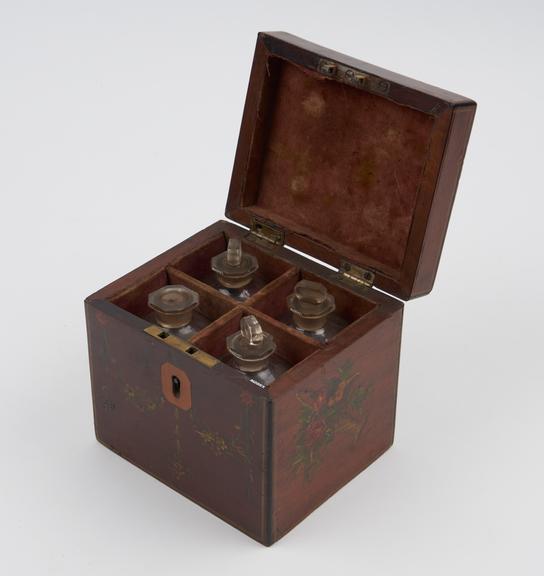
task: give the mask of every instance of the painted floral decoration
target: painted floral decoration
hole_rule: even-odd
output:
[[[306,480],[310,480],[313,473],[319,466],[322,460],[322,452],[326,445],[330,444],[339,433],[347,433],[353,436],[354,441],[358,440],[367,422],[367,418],[365,414],[366,400],[371,389],[370,385],[365,385],[360,381],[358,373],[354,373],[352,362],[348,360],[337,369],[337,374],[326,381],[324,386],[318,391],[314,391],[296,395],[301,405],[299,419],[299,427],[295,441],[295,454],[293,462],[293,467],[296,473],[302,472]]]
[[[226,435],[221,435],[210,429],[203,423],[199,421],[195,414],[191,412],[191,418],[193,422],[193,428],[203,444],[216,456],[234,457],[239,459],[247,465],[248,479],[248,489],[254,483],[253,465],[251,457],[254,450],[254,446],[255,440],[249,423],[250,413],[254,406],[254,400],[252,395],[246,391],[242,391],[240,395],[241,413],[239,423],[234,425],[231,433]]]

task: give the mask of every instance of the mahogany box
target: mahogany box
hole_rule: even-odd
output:
[[[469,99],[387,71],[284,33],[259,33],[257,42],[226,209],[227,221],[219,221],[88,297],[85,301],[96,436],[102,444],[261,543],[270,546],[393,445],[403,302],[431,292],[477,104]],[[241,317],[252,313],[277,342],[276,355],[290,367],[267,388],[259,387],[227,363],[226,337],[238,330]],[[325,344],[289,326],[286,299],[299,279],[319,280],[336,299],[336,320],[345,327]],[[199,293],[199,312],[209,323],[188,340],[177,338],[155,324],[146,300],[150,292],[168,284],[182,284]],[[259,258],[252,297],[240,303],[213,288],[210,258],[224,251],[231,237],[241,238],[243,249]]]

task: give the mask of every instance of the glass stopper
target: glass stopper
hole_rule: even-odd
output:
[[[156,321],[161,327],[172,329],[177,329],[188,325],[191,321],[193,310],[199,305],[199,294],[182,285],[168,285],[150,293],[148,297],[148,306],[154,311]]]
[[[299,329],[314,332],[320,330],[325,326],[328,315],[335,310],[335,300],[333,295],[329,293],[324,285],[320,283],[307,280],[301,280],[295,286],[294,293],[288,296],[287,300],[287,304],[293,316],[294,323]]]
[[[240,322],[240,331],[228,337],[226,341],[228,351],[234,357],[237,367],[244,372],[258,372],[266,368],[268,364],[268,360],[276,350],[276,345],[271,334],[263,331],[259,322],[255,316],[249,315],[242,318]]]
[[[258,346],[262,342],[264,338],[264,334],[262,328],[259,323],[255,316],[251,315],[241,319],[240,326],[240,330],[242,337],[248,340],[250,346]]]
[[[243,252],[240,239],[236,238],[230,238],[228,242],[228,246],[226,251],[211,258],[211,268],[215,273],[220,284],[227,288],[242,288],[250,283],[259,266],[256,256]]]
[[[241,265],[242,259],[242,255],[241,240],[233,238],[229,240],[227,250],[227,255],[226,259],[229,266],[237,267]]]

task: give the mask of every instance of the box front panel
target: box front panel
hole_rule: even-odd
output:
[[[274,401],[272,417],[273,429],[273,469],[271,511],[272,541],[277,540],[390,447],[393,441],[402,319],[402,309],[398,309],[392,316],[383,320],[358,340],[337,354],[331,354],[323,366],[292,386]]]
[[[250,385],[222,363],[210,368],[143,331],[149,324],[107,302],[95,301],[86,303],[96,436],[100,442],[177,491],[185,495],[257,540],[264,541],[266,537],[266,523],[263,514],[266,490],[265,451],[267,401],[256,386]]]

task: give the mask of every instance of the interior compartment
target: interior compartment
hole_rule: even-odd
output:
[[[210,286],[224,295],[235,300],[243,301],[249,299],[265,286],[291,268],[287,262],[272,256],[251,243],[242,240],[242,251],[253,254],[258,259],[259,267],[250,284],[245,288],[242,297],[237,297],[237,291],[229,291],[220,284],[211,268],[210,263],[211,258],[225,251],[227,247],[229,237],[225,232],[216,236],[190,253],[185,255],[172,263],[173,268],[184,272],[189,275]]]
[[[365,298],[319,275],[304,268],[301,262],[292,263],[284,256],[266,252],[248,242],[243,242],[244,249],[256,255],[259,260],[258,289],[245,303],[238,303],[222,294],[210,284],[210,258],[226,249],[229,235],[223,231],[207,237],[191,251],[181,256],[171,256],[163,261],[163,266],[151,273],[133,276],[133,280],[121,290],[107,296],[110,302],[151,323],[156,324],[153,311],[148,307],[148,294],[164,285],[181,284],[197,292],[199,296],[199,307],[194,311],[191,326],[196,326],[196,330],[187,335],[171,331],[175,335],[189,341],[198,349],[232,366],[234,361],[226,346],[227,337],[240,330],[240,321],[243,315],[255,314],[264,330],[273,335],[277,348],[270,361],[276,380],[315,353],[326,348],[331,340],[346,328],[355,324],[378,305],[375,298]],[[335,310],[328,319],[327,340],[315,334],[296,329],[286,302],[287,296],[293,292],[296,283],[302,278],[323,283],[335,299]],[[253,375],[249,372],[248,379],[253,380]]]
[[[298,270],[295,274],[285,274],[280,280],[262,290],[252,301],[252,307],[276,319],[294,329],[323,343],[327,343],[348,326],[368,313],[375,307],[374,303],[327,280],[320,276],[304,270]],[[335,299],[336,308],[327,319],[325,330],[314,333],[297,329],[293,321],[292,314],[287,305],[287,297],[292,294],[296,283],[303,279],[314,281],[323,284]]]
[[[278,369],[280,374],[285,372],[308,357],[321,348],[317,343],[288,329],[272,318],[268,318],[257,310],[244,306],[237,306],[235,309],[219,319],[196,336],[192,341],[196,347],[230,365],[232,357],[227,349],[226,338],[240,330],[240,321],[243,316],[252,314],[256,316],[264,330],[272,335],[277,347],[269,362]]]
[[[232,309],[233,305],[225,298],[210,288],[196,281],[191,277],[176,269],[169,266],[150,276],[146,277],[135,283],[127,289],[113,297],[110,301],[114,304],[133,314],[150,322],[156,324],[154,312],[148,307],[148,294],[166,285],[181,284],[198,293],[199,297],[199,305],[193,312],[192,320],[190,326],[194,329],[184,334],[176,334],[182,337],[188,337],[194,332],[198,332]]]

